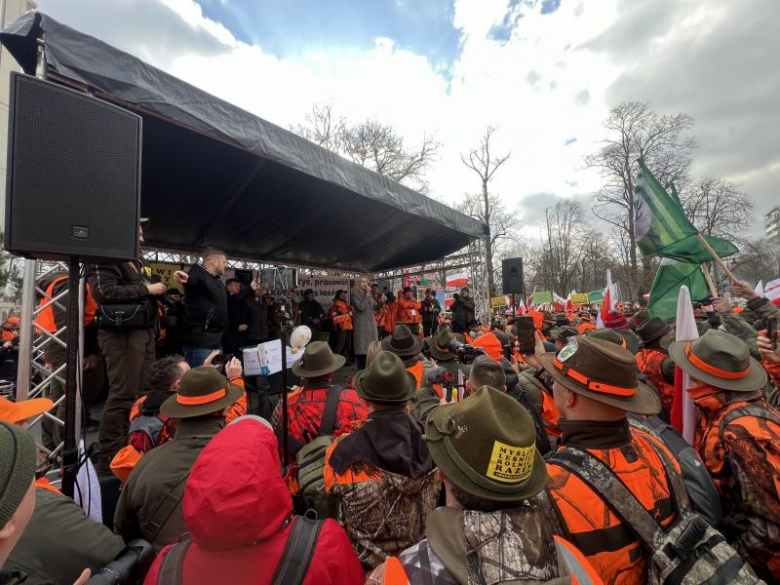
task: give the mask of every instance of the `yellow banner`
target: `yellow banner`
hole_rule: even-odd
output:
[[[577,293],[572,296],[572,303],[574,304],[585,305],[589,304],[589,299],[587,293]]]
[[[160,281],[170,287],[172,286],[181,289],[182,287],[174,280],[173,276],[174,272],[182,269],[182,265],[178,264],[162,263],[149,263],[146,268],[150,269],[151,275],[156,275],[160,277]]]
[[[498,308],[502,307],[506,305],[506,298],[503,296],[499,296],[495,297],[491,297],[491,307],[494,308]]]

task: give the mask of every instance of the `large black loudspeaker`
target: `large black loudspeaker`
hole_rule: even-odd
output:
[[[141,118],[135,114],[85,94],[39,79],[18,73],[11,75],[5,229],[5,248],[15,254],[28,257],[58,260],[76,257],[86,260],[126,260],[138,257],[141,171]]]
[[[522,258],[512,258],[502,260],[502,270],[503,294],[515,294],[524,293],[523,270],[523,265]]]

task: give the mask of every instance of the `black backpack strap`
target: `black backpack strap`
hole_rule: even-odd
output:
[[[586,452],[571,447],[567,447],[550,456],[547,461],[556,464],[571,472],[593,489],[621,520],[629,530],[634,532],[645,547],[652,550],[654,546],[655,534],[662,528],[633,494],[614,473],[611,469],[598,459]]]
[[[744,405],[736,408],[725,415],[720,423],[719,431],[722,436],[724,430],[730,423],[739,418],[746,416],[750,416],[770,421],[780,426],[780,417],[766,409],[755,405]]]
[[[317,521],[304,516],[297,516],[294,521],[280,562],[271,581],[271,585],[301,585],[306,575],[312,559],[318,537],[324,521]]]
[[[334,386],[329,390],[318,434],[319,437],[332,435],[335,427],[338,407],[342,388],[337,386]]]
[[[192,539],[188,537],[179,543],[173,545],[164,556],[160,568],[157,579],[157,585],[180,585],[183,581],[183,570],[185,557]]]
[[[162,529],[183,499],[187,480],[189,476],[190,472],[189,470],[170,488],[159,501],[146,525],[149,530],[148,536],[150,541],[154,542]]]

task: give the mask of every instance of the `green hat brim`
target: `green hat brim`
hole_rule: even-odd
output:
[[[414,356],[420,353],[423,348],[423,340],[419,338],[419,336],[412,334],[414,345],[410,348],[402,351],[402,352],[391,347],[392,336],[385,337],[380,343],[382,351],[388,351],[402,358]]]
[[[455,359],[455,355],[450,352],[446,353],[440,351],[433,337],[431,336],[425,338],[424,342],[428,347],[432,357],[438,361],[449,361]]]
[[[193,418],[218,412],[232,405],[239,400],[244,392],[243,388],[239,386],[230,384],[225,396],[215,401],[203,404],[195,405],[185,405],[180,403],[176,400],[178,393],[173,394],[160,406],[160,413],[167,417],[180,419]]]
[[[700,381],[720,389],[741,392],[749,392],[763,389],[767,382],[767,373],[755,359],[750,357],[749,373],[745,378],[732,380],[718,377],[701,370],[691,363],[686,354],[686,349],[689,341],[676,341],[669,346],[669,355],[675,363],[686,373]]]
[[[530,498],[541,492],[547,486],[548,476],[545,461],[538,448],[534,445],[534,461],[531,473],[526,480],[517,483],[512,490],[493,491],[477,484],[453,461],[450,453],[446,443],[448,437],[442,436],[440,440],[426,442],[429,452],[440,471],[457,487],[474,496],[492,501],[513,502]],[[426,426],[426,431],[431,424],[435,427],[445,418],[450,409],[458,405],[458,402],[440,406],[430,412]],[[511,484],[495,482],[496,487],[503,488]],[[476,473],[482,471],[474,469]]]
[[[407,371],[406,374],[409,385],[405,394],[400,397],[389,397],[371,392],[363,385],[363,378],[368,370],[364,369],[357,373],[354,380],[355,390],[359,397],[365,400],[376,402],[389,403],[396,403],[400,404],[409,401],[414,396],[417,391],[417,380],[412,374]]]
[[[297,360],[292,366],[291,370],[294,375],[304,378],[315,378],[336,372],[344,366],[346,362],[345,356],[341,355],[334,355],[334,360],[330,366],[316,370],[308,370],[303,367],[302,359]]]
[[[541,365],[553,378],[557,382],[571,391],[577,394],[601,403],[616,407],[627,412],[643,415],[652,415],[657,414],[661,411],[662,405],[660,397],[648,386],[638,381],[635,395],[629,398],[623,398],[589,390],[585,388],[572,379],[565,376],[553,364],[555,353],[548,353],[538,357]]]

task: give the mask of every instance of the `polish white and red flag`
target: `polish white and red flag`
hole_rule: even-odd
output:
[[[446,283],[446,288],[455,288],[468,286],[469,280],[469,275],[467,271],[464,271],[447,276]]]

